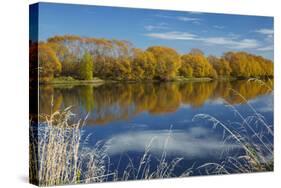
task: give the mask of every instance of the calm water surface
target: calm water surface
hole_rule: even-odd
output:
[[[81,142],[82,147],[93,148],[98,141],[103,141],[109,144],[107,152],[111,159],[109,167],[110,171],[117,170],[122,173],[130,162],[137,166],[147,146],[151,144],[150,152],[153,156],[151,160],[151,169],[156,168],[158,161],[164,154],[168,162],[177,157],[183,158],[175,170],[175,176],[180,174],[187,169],[195,166],[198,167],[206,163],[219,163],[229,156],[238,156],[244,153],[240,145],[233,141],[225,141],[227,134],[220,126],[214,127],[212,122],[194,118],[197,114],[207,114],[226,124],[236,131],[240,131],[240,123],[244,121],[239,114],[245,118],[259,112],[264,118],[267,125],[273,126],[273,93],[266,86],[256,82],[239,81],[231,82],[207,82],[185,83],[141,83],[127,84],[123,83],[105,84],[98,86],[94,85],[40,86],[40,113],[49,114],[57,110],[72,106],[72,110],[77,119],[83,119],[89,114],[85,126],[81,128],[83,135]],[[250,127],[257,132],[262,130],[262,125],[252,123]],[[197,168],[193,171],[193,175],[206,174],[203,170]],[[273,142],[271,137],[265,134],[268,142]]]

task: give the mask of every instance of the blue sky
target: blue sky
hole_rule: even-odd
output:
[[[173,11],[123,8],[109,7],[102,7],[82,5],[55,4],[47,3],[40,3],[39,8],[39,40],[45,40],[49,37],[56,35],[72,34],[81,36],[103,38],[128,40],[133,43],[135,47],[145,49],[149,46],[156,45],[163,45],[171,47],[177,50],[180,54],[189,52],[191,48],[198,48],[204,51],[206,55],[212,54],[220,56],[227,51],[245,51],[273,59],[273,41],[274,36],[273,27],[273,17],[229,15],[227,14],[217,14]]]

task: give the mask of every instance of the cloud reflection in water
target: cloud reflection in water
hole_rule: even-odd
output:
[[[156,156],[162,154],[164,149],[168,155],[176,155],[187,158],[204,158],[207,156],[213,156],[213,157],[221,155],[224,151],[234,149],[240,148],[239,144],[231,143],[224,143],[221,137],[217,136],[210,130],[206,128],[195,127],[189,129],[185,131],[175,130],[152,130],[130,131],[126,133],[117,135],[110,138],[110,146],[108,152],[109,155],[115,155],[132,151],[135,152],[144,152],[145,149],[153,138],[152,146],[149,152]]]

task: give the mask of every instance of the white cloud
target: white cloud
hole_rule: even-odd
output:
[[[241,36],[239,35],[231,32],[227,34],[227,36],[233,39],[237,39]]]
[[[254,39],[246,39],[235,41],[231,39],[231,41],[233,45],[232,49],[233,48],[240,49],[252,49],[256,48],[260,45],[258,41]]]
[[[160,23],[156,25],[147,25],[143,27],[148,31],[156,30],[169,29],[169,28],[166,23]]]
[[[196,24],[200,24],[200,23],[202,19],[194,17],[180,16],[175,17],[173,16],[160,15],[156,15],[157,17],[169,19],[173,19],[185,22],[190,22]]]
[[[178,20],[187,22],[192,21],[199,21],[202,19],[190,17],[178,16],[180,17],[177,17]]]
[[[262,48],[257,48],[258,51],[271,51],[275,48],[271,45],[270,46],[260,47]]]
[[[254,31],[261,34],[269,35],[273,35],[274,34],[274,30],[272,29],[268,29],[265,28],[261,29]]]
[[[257,30],[254,32],[264,35],[265,35],[267,36],[263,39],[266,41],[270,43],[274,42],[273,41],[274,30],[272,29],[268,29],[265,28]],[[272,47],[269,46],[258,49],[260,51],[268,51],[273,50],[273,45],[271,45]]]
[[[213,25],[214,28],[219,29],[224,29],[226,27],[218,25]]]
[[[192,17],[178,16],[180,17],[176,17],[177,20],[186,22],[190,22],[194,24],[198,24],[197,25],[201,23],[201,19]]]
[[[201,41],[207,44],[212,45],[225,45],[225,47],[235,49],[254,49],[259,47],[260,45],[258,41],[254,39],[244,39],[240,40],[228,37],[198,37],[198,36],[191,33],[186,32],[182,32],[172,31],[174,32],[156,33],[149,33],[145,35],[147,36],[155,38],[170,40],[192,40]]]
[[[181,32],[174,31],[170,32],[160,33],[149,33],[145,35],[153,38],[156,38],[170,40],[196,40],[196,38],[197,36],[193,34],[185,32]]]
[[[233,40],[232,42],[232,39],[230,39],[222,37],[210,37],[208,38],[201,38],[201,40],[207,43],[214,44],[223,45],[228,44],[232,44]]]
[[[232,38],[224,37],[209,37],[205,38],[201,38],[200,40],[203,41],[208,44],[219,45],[224,45],[229,48],[236,49],[253,49],[259,47],[259,44],[257,40],[253,39],[248,39],[236,40]]]

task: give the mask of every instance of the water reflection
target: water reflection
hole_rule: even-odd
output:
[[[73,106],[73,111],[78,114],[83,114],[90,113],[87,123],[92,125],[99,125],[118,120],[125,120],[134,116],[142,112],[147,112],[152,115],[169,113],[177,111],[183,105],[187,105],[193,108],[200,108],[208,101],[216,101],[220,100],[225,103],[236,104],[246,103],[247,101],[269,93],[269,88],[264,86],[264,84],[271,86],[272,84],[269,80],[262,84],[254,81],[231,81],[195,82],[177,83],[173,82],[167,83],[146,83],[142,84],[138,83],[129,84],[121,83],[106,84],[98,86],[93,85],[73,86],[40,86],[40,95],[39,104],[40,114],[50,114],[60,109],[63,109],[69,106]]]
[[[220,136],[216,135],[210,129],[201,127],[192,127],[188,130],[175,130],[171,131],[167,130],[151,130],[133,131],[129,131],[125,133],[117,134],[111,138],[111,146],[108,151],[109,156],[118,155],[132,151],[141,153],[152,141],[150,149],[150,153],[154,156],[160,157],[164,149],[168,155],[176,154],[178,156],[184,156],[185,159],[196,159],[205,158],[206,156],[219,158],[222,154],[222,151],[229,150],[238,149],[242,147],[236,143],[224,143]]]

